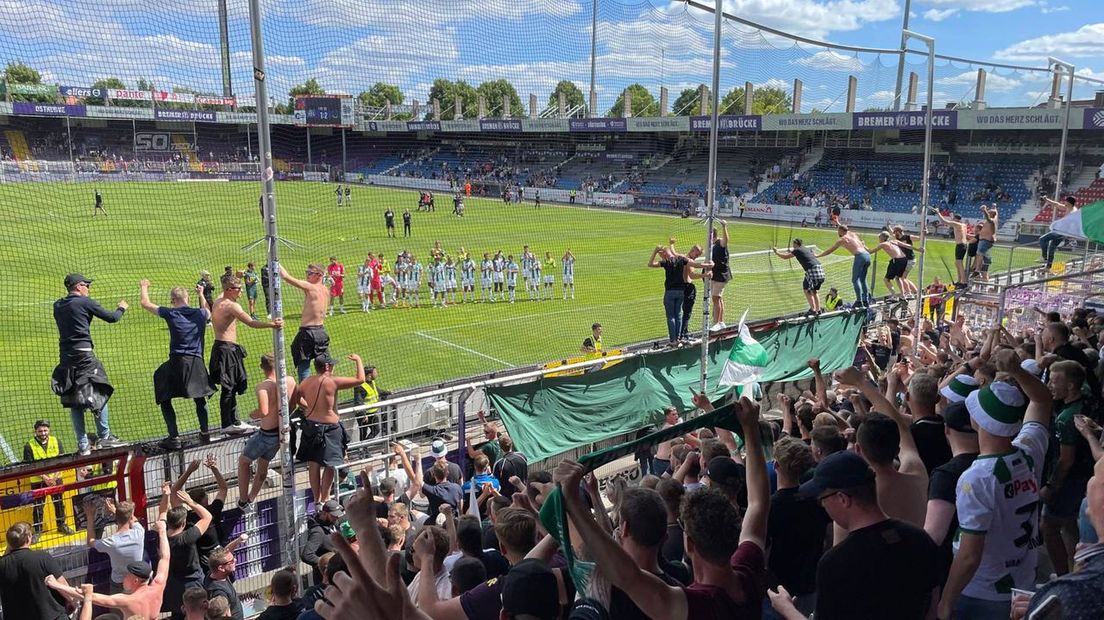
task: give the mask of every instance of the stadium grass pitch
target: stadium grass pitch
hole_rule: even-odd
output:
[[[355,352],[380,369],[382,388],[395,390],[498,369],[574,356],[595,321],[603,323],[605,348],[665,336],[661,270],[645,267],[652,249],[673,237],[682,251],[704,242],[705,226],[693,220],[654,214],[526,203],[505,206],[497,199],[467,198],[465,218],[452,216],[450,196],[439,193],[435,213],[415,212],[417,192],[355,185],[350,206],[336,207],[334,184],[284,182],[276,185],[280,235],[302,248],[281,247],[281,260],[291,274],[301,276],[307,264],[336,255],[346,266],[346,314],[326,319],[340,375],[353,372],[342,356]],[[24,183],[0,185],[0,310],[0,373],[5,385],[6,414],[0,418],[0,433],[17,450],[29,438],[33,420],[48,418],[68,449],[74,445],[67,414],[50,390],[50,374],[57,361],[57,335],[50,304],[63,294],[62,278],[75,270],[95,279],[91,295],[110,310],[123,297],[132,305],[119,324],[92,323],[96,350],[117,390],[109,403],[112,430],[127,441],[161,437],[166,429],[153,397],[152,373],[168,357],[165,322],[143,311],[138,302],[138,280],[149,277],[153,302],[167,305],[169,288],[180,285],[192,291],[203,269],[210,271],[216,283],[226,264],[242,270],[248,261],[264,264],[263,244],[247,252],[242,249],[263,235],[255,183]],[[384,253],[390,262],[405,248],[424,261],[436,240],[454,257],[462,245],[478,261],[483,252],[502,250],[518,259],[525,243],[542,258],[547,250],[557,262],[555,290],[550,301],[528,301],[524,290],[517,291],[517,303],[481,303],[429,308],[424,287],[422,308],[361,311],[355,284],[356,269],[369,251]],[[746,307],[755,319],[805,309],[799,265],[761,255],[734,260],[734,281],[726,288],[726,322],[735,323]],[[836,239],[834,230],[771,225],[730,219],[732,253],[784,247],[794,235],[824,249]],[[251,385],[260,378],[259,355],[271,349],[272,331],[239,327],[239,339],[247,349]],[[942,240],[929,243],[926,281],[937,275],[947,281],[953,268],[953,245]],[[825,291],[833,285],[850,301],[850,259],[827,261]],[[577,258],[575,300],[563,300],[559,259],[568,247]],[[298,290],[284,286],[288,345],[295,332],[303,295]],[[196,428],[191,402],[176,401],[182,429]],[[383,213],[389,205],[396,213],[398,239],[386,236]],[[413,214],[413,237],[402,238],[401,213],[408,207]],[[239,399],[240,417],[246,420],[255,403],[251,391]],[[93,216],[94,190],[101,190],[108,216]],[[1027,266],[1036,258],[1032,251],[1016,251],[1014,266]],[[700,330],[701,285],[690,325]],[[995,269],[1005,269],[1008,253],[995,250]],[[210,403],[212,425],[218,421],[217,398]],[[885,258],[878,262],[878,294],[885,292],[880,280]]]

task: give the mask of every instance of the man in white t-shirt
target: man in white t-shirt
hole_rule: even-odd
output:
[[[938,609],[938,618],[958,617],[985,620],[1009,617],[1012,588],[1034,590],[1038,550],[1042,543],[1040,528],[1040,490],[1045,454],[1048,446],[1052,398],[1046,385],[1021,367],[1015,351],[1006,348],[995,355],[997,369],[1011,377],[1019,387],[1010,382],[996,381],[970,394],[966,400],[971,422],[978,435],[980,454],[959,480],[956,492],[956,506],[959,522],[959,531],[954,542],[955,555]]]

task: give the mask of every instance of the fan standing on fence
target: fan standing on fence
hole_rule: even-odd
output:
[[[805,273],[802,283],[802,289],[809,305],[810,312],[821,313],[821,306],[818,293],[825,279],[825,273],[822,265],[810,248],[804,247],[802,239],[793,238],[791,252],[781,252],[776,248],[770,248],[779,257],[787,260],[796,258],[803,269]]]
[[[97,448],[119,447],[125,444],[110,433],[107,403],[114,390],[100,361],[94,354],[90,326],[93,316],[112,324],[119,321],[128,307],[128,302],[122,298],[113,312],[109,312],[88,296],[92,280],[78,273],[70,273],[63,280],[69,295],[56,301],[52,307],[59,334],[59,363],[53,371],[51,381],[52,389],[60,398],[62,406],[70,409],[73,427],[77,437],[78,451],[83,455],[90,454],[90,443],[85,428],[84,410],[92,410],[97,430]]]
[[[837,228],[838,240],[832,246],[816,255],[818,259],[832,254],[842,246],[854,256],[853,261],[851,279],[856,296],[855,307],[866,307],[873,299],[867,281],[867,275],[871,262],[871,256],[863,240],[855,233],[850,231],[846,225],[840,224]]]
[[[299,280],[291,276],[281,264],[279,270],[280,277],[288,283],[304,292],[304,301],[299,330],[291,344],[291,351],[299,382],[305,380],[309,375],[311,362],[317,357],[329,353],[329,336],[324,327],[324,319],[330,300],[330,289],[323,281],[324,270],[320,265],[312,263],[306,269],[306,280]]]

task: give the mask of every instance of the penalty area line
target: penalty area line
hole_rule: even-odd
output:
[[[510,363],[469,348],[425,333],[417,330],[416,335],[466,352],[489,360],[508,367],[513,365]]]

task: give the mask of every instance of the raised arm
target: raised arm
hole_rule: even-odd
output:
[[[176,507],[184,504],[180,499],[179,493],[183,492],[187,481],[192,474],[197,471],[201,462],[197,459],[191,461],[173,484],[169,495],[169,499],[171,506]]]
[[[814,358],[807,360],[807,365],[813,373],[815,394],[817,401],[821,409],[829,409],[829,404],[827,401],[827,391],[826,384],[821,369],[819,358]]]
[[[288,273],[281,263],[278,270],[280,278],[292,286],[305,291],[310,286],[309,282],[295,278]]]
[[[147,311],[156,316],[159,316],[159,306],[152,303],[149,297],[149,289],[150,283],[148,279],[144,279],[139,282],[140,296],[140,305]]]
[[[793,258],[793,253],[781,251],[776,248],[772,247],[773,253],[780,258],[788,260]]]
[[[177,496],[188,508],[196,512],[199,518],[195,525],[201,534],[206,532],[212,521],[212,515],[205,507],[192,500],[188,494],[182,491],[178,491]]]
[[[656,246],[650,258],[647,266],[651,268],[658,268],[662,266],[656,259],[659,253],[663,248],[663,246]]]
[[[274,329],[283,327],[283,319],[278,318],[270,322],[266,321],[255,320],[246,312],[242,309],[240,305],[235,303],[232,307],[231,311],[234,317],[240,322],[252,328],[259,329]]]
[[[729,241],[729,232],[727,226],[727,222],[724,220],[719,220],[721,227],[721,235],[719,239],[722,246],[727,248]]]
[[[158,561],[155,570],[154,582],[158,584],[166,584],[170,566],[170,549],[167,534],[167,524],[162,520],[160,520],[151,527],[158,533]]]
[[[102,320],[109,323],[114,323],[121,319],[125,311],[129,306],[125,299],[119,301],[114,311],[108,311],[97,302],[89,298],[84,298],[88,301],[85,302],[93,315]]]
[[[877,385],[862,375],[860,371],[852,366],[838,372],[837,377],[844,383],[855,385],[872,404],[872,409],[889,417],[895,421],[899,429],[900,441],[900,472],[910,474],[924,473],[926,478],[926,469],[920,456],[913,439],[909,423],[897,409],[879,390]]]
[[[355,364],[357,374],[353,377],[333,377],[337,389],[348,389],[356,387],[364,383],[366,379],[364,365],[360,356],[356,354],[350,354],[347,358]]]
[[[554,480],[560,488],[569,518],[592,559],[609,582],[624,592],[640,609],[646,616],[659,620],[673,619],[683,620],[688,617],[687,599],[681,590],[667,585],[654,575],[640,569],[629,555],[610,537],[603,532],[580,497],[580,482],[585,469],[579,464],[570,460],[563,460],[554,471]]]
[[[217,484],[216,501],[225,501],[228,491],[228,485],[223,475],[217,465],[217,462],[213,454],[209,454],[206,458],[204,464],[211,472]]]
[[[840,247],[842,242],[842,238],[841,238],[828,248],[815,256],[819,258],[823,257],[833,253]]]
[[[743,518],[740,542],[752,542],[765,552],[770,496],[769,483],[759,426],[759,405],[744,396],[738,404],[737,415],[743,430],[746,451],[745,462],[748,506]]]
[[[1029,400],[1025,415],[1024,422],[1036,422],[1050,428],[1053,402],[1052,395],[1047,387],[1041,380],[1022,368],[1018,357],[1014,350],[1008,349],[1003,349],[996,353],[996,362],[997,370],[1011,375]]]

